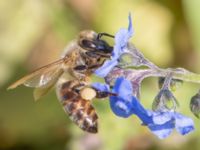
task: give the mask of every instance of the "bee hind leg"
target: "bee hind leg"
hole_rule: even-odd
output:
[[[117,94],[115,93],[105,91],[101,91],[94,88],[93,88],[96,92],[96,98],[97,98],[101,99],[106,98],[110,96],[117,96]]]

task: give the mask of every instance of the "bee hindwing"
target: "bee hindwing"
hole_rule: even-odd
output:
[[[73,90],[73,87],[71,86],[73,81],[69,81],[61,84],[59,89],[56,90],[58,90],[57,93],[59,95],[59,99],[65,111],[69,116],[72,121],[79,126],[82,130],[92,133],[97,133],[98,127],[97,121],[98,117],[94,108],[91,104],[91,101],[86,100],[81,97],[80,94]]]

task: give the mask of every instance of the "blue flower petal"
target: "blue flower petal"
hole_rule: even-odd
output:
[[[121,117],[125,117],[125,118],[129,117],[132,113],[132,107],[131,98],[132,90],[132,86],[130,81],[125,79],[124,77],[121,77],[116,79],[112,92],[116,93],[118,95],[116,96],[111,96],[110,99],[110,106],[112,110],[117,116]]]
[[[115,96],[111,96],[110,99],[110,106],[112,110],[115,114],[116,115],[120,117],[124,117],[125,118],[129,117],[132,113],[131,103],[124,102],[126,101],[123,99],[123,98]]]
[[[129,100],[131,95],[132,97],[132,92],[133,90],[131,82],[123,77],[119,77],[121,78],[117,78],[115,82],[115,84],[112,91],[115,93],[119,94],[117,95],[123,98],[128,100],[128,98]]]
[[[129,33],[127,29],[121,28],[123,29],[121,29],[116,33],[115,38],[115,43],[116,43],[114,47],[113,56],[114,57],[119,57],[123,52],[123,51],[125,48],[127,44],[129,39],[129,34],[127,33]]]
[[[136,97],[132,96],[131,100],[132,108],[132,112],[140,118],[140,119],[143,123],[144,124],[148,124],[153,122],[152,119],[151,115],[149,115],[148,111],[144,108],[140,102]]]
[[[138,116],[145,124],[152,123],[152,119],[150,118],[148,113],[140,103],[138,99],[132,95],[132,92],[133,90],[131,82],[123,77],[119,77],[121,78],[117,78],[117,79],[114,86],[112,91],[118,95],[116,96],[111,96],[110,99],[110,106],[113,112],[118,116],[127,118],[128,117],[132,114],[134,114]]]
[[[118,60],[121,55],[125,52],[128,41],[132,36],[133,34],[133,30],[131,16],[129,13],[129,24],[128,29],[121,29],[116,33],[115,38],[115,44],[111,59],[112,60],[108,60],[102,65],[104,66],[102,66],[95,71],[95,74],[100,77],[104,77],[118,64]]]
[[[142,120],[146,120],[144,119],[150,120],[146,118],[149,118],[148,112],[145,109],[141,104],[139,100],[135,97],[133,95],[133,90],[132,83],[130,81],[123,77],[119,77],[121,78],[117,78],[117,80],[116,80],[112,91],[114,92],[112,93],[117,93],[118,95],[118,97],[122,98],[124,102],[130,106],[132,110],[132,112],[142,118],[140,119]]]
[[[114,60],[110,60],[104,61],[106,62],[102,65],[104,66],[102,66],[96,70],[95,69],[95,74],[98,76],[103,78],[107,76],[107,75],[118,63],[118,62],[115,58]]]
[[[174,127],[180,134],[184,135],[189,133],[194,130],[194,124],[192,119],[188,117],[186,117],[181,114],[176,112],[172,112],[168,111],[169,112],[153,112],[152,116],[153,124],[148,124],[148,127],[152,130],[152,126],[157,128],[161,126],[163,128],[160,132],[158,128],[157,130],[159,131],[152,131],[155,135],[156,132],[156,134],[165,131],[163,132],[167,132],[168,131],[163,129],[168,129],[168,124],[169,122],[174,123]],[[163,138],[165,137],[164,135]]]
[[[153,124],[149,124],[148,126],[149,128],[152,132],[153,133],[158,137],[161,139],[163,139],[167,137],[171,134],[173,130],[175,125],[174,126],[174,121],[173,120],[166,122],[167,123],[161,125]]]
[[[129,13],[129,18],[128,16],[129,22],[128,30],[130,35],[132,36],[134,34],[134,30],[132,24],[132,20],[131,13]]]
[[[153,120],[154,124],[160,125],[159,124],[161,125],[171,120],[172,120],[172,114],[169,112],[154,112],[153,115]]]
[[[91,86],[96,89],[100,91],[106,92],[110,92],[110,88],[108,84],[97,83],[93,83]]]
[[[194,123],[192,119],[188,117],[184,116],[183,115],[179,113],[175,113],[175,116],[174,114],[176,124],[175,125],[176,129],[180,134],[184,135],[189,133],[194,130]]]
[[[133,35],[133,31],[132,22],[131,15],[129,15],[129,25],[128,30],[123,28],[118,31],[115,36],[115,43],[116,43],[114,47],[113,55],[113,59],[114,58],[118,59],[120,56],[121,55],[125,52],[126,52],[126,47],[129,40],[132,36]]]

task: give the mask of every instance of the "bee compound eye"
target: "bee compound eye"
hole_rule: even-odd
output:
[[[95,49],[96,47],[96,46],[92,41],[88,40],[82,40],[82,46],[85,48],[90,48]]]

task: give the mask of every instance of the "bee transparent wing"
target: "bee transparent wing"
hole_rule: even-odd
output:
[[[64,71],[63,72],[63,67],[62,67],[64,63],[65,58],[64,58],[62,59],[61,59],[45,66],[40,68],[28,75],[20,79],[8,87],[8,89],[12,89],[17,87],[18,86],[23,84],[28,87],[34,87],[38,88],[47,86],[48,87],[51,82],[58,79],[58,77],[60,77]]]
[[[63,74],[63,70],[61,69],[59,70],[58,70],[54,76],[54,78],[44,86],[36,88],[35,88],[33,93],[35,101],[36,101],[49,92],[53,87],[58,80],[61,75]]]
[[[39,73],[31,78],[25,81],[23,84],[28,87],[34,87],[38,88],[41,87],[45,87],[54,80],[58,78],[63,72],[63,70],[59,67],[61,66],[53,66],[52,68],[48,68],[48,69],[43,71],[40,73]]]

